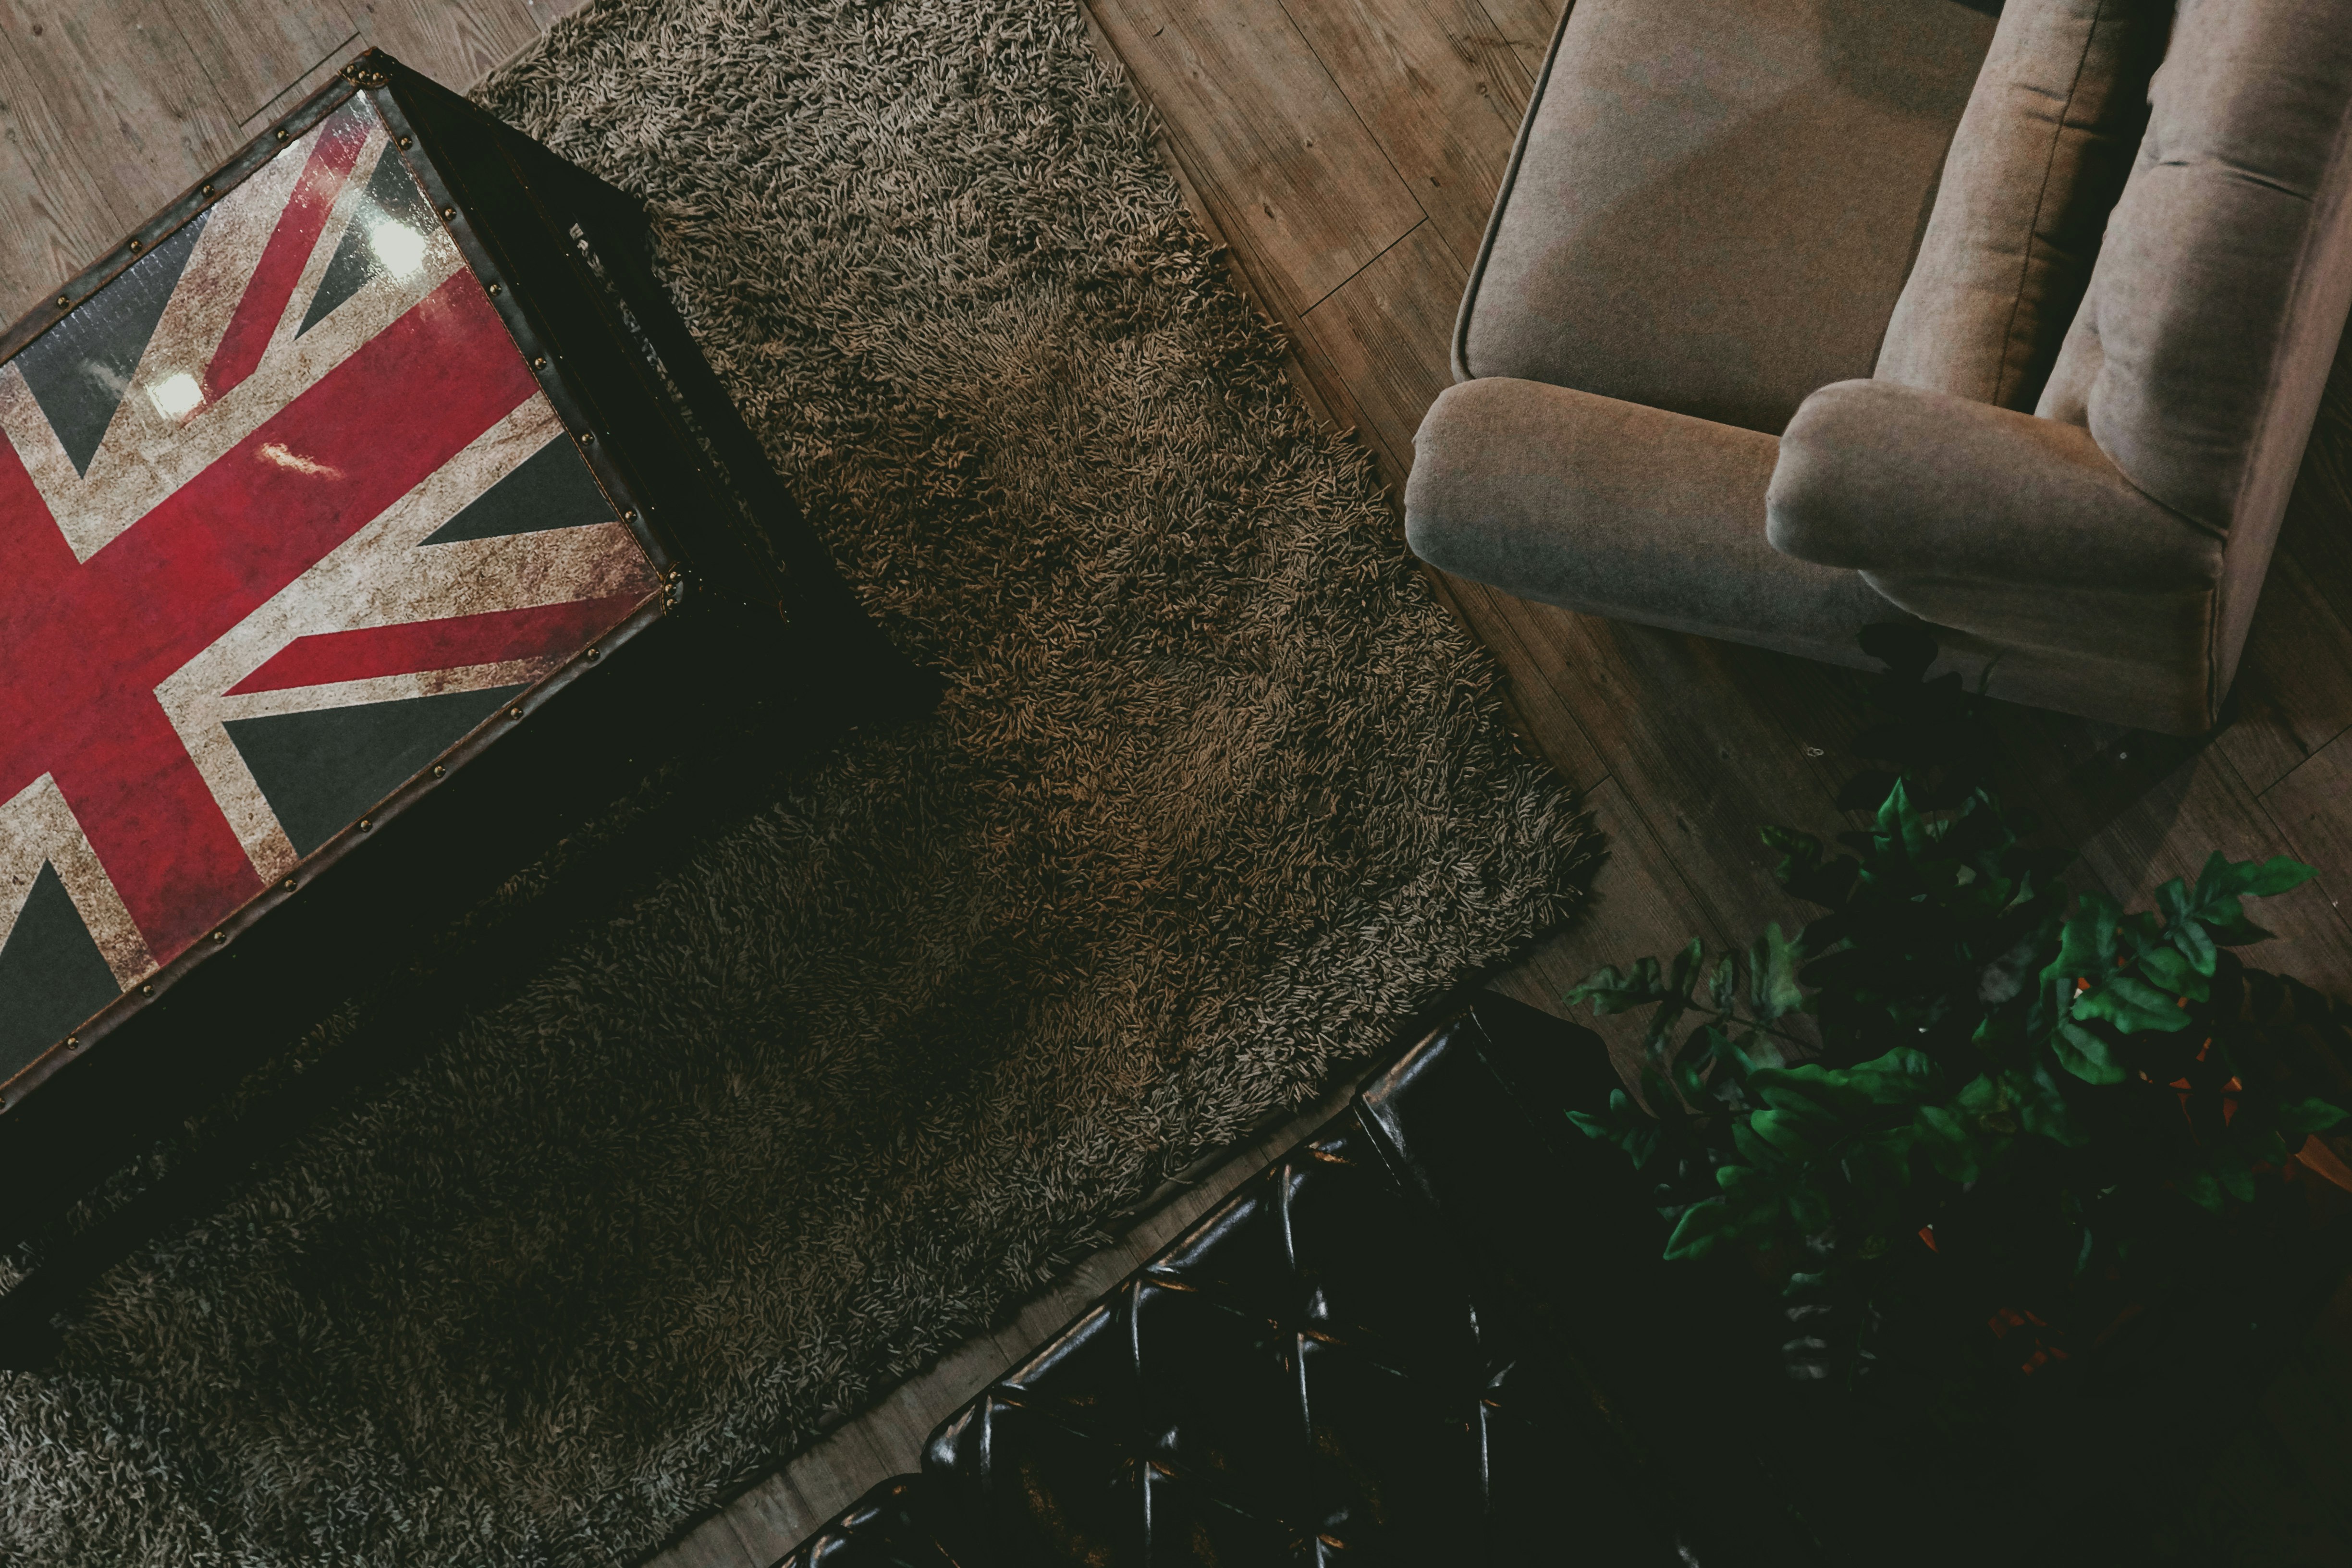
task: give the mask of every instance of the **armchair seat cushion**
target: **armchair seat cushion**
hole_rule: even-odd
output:
[[[1536,380],[1776,435],[1808,392],[1832,381],[1869,374],[1928,216],[1939,166],[1994,30],[1990,17],[1954,0],[1576,0],[1542,75],[1461,313],[1454,353],[1455,375]]]

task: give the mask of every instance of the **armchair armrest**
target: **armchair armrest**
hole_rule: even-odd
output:
[[[2174,593],[2212,585],[2221,576],[2223,537],[2158,502],[2132,484],[2084,427],[1889,382],[1855,379],[1826,385],[1804,400],[1785,433],[1768,494],[1768,540],[1796,558],[1885,577],[2063,587],[2070,583],[2125,593]]]

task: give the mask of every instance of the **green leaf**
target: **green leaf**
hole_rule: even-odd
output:
[[[2210,856],[2200,875],[2194,896],[2197,905],[2209,905],[2224,897],[2271,896],[2293,889],[2316,875],[2316,868],[2282,854],[2262,861],[2227,861],[2217,851]]]
[[[1664,990],[1675,998],[1687,998],[1699,965],[1704,963],[1705,952],[1703,940],[1695,936],[1675,957]]]
[[[2189,908],[2193,911],[2204,910],[2223,898],[2232,898],[2243,889],[2239,884],[2242,878],[2244,867],[2231,862],[2217,849],[2210,852],[2189,892]]]
[[[1792,1082],[1790,1073],[1785,1071],[1751,1076],[1752,1097],[1772,1109],[1822,1127],[1833,1127],[1840,1119],[1828,1093],[1819,1097],[1805,1092]],[[1815,1085],[1817,1089],[1833,1092],[1834,1085]]]
[[[1670,973],[1663,985],[1660,1005],[1651,1019],[1645,1036],[1645,1048],[1654,1057],[1663,1057],[1676,1023],[1691,1003],[1690,987],[1704,959],[1703,941],[1695,937],[1675,958]]]
[[[1737,1043],[1724,1037],[1720,1031],[1710,1028],[1705,1031],[1712,1037],[1708,1053],[1715,1068],[1705,1089],[1707,1098],[1743,1113],[1749,1109],[1748,1083],[1757,1066],[1748,1048],[1757,1044],[1759,1039],[1751,1031]]]
[[[2022,1130],[2070,1148],[2083,1147],[2090,1135],[2077,1121],[2046,1061],[2036,1058],[2023,1072],[2011,1071],[2002,1075],[2002,1082],[2015,1106]]]
[[[2241,1162],[2231,1161],[2218,1173],[2222,1187],[2233,1197],[2242,1203],[2251,1203],[2256,1194],[2255,1179]]]
[[[2184,1195],[2209,1211],[2219,1212],[2223,1208],[2223,1193],[2220,1183],[2211,1175],[2202,1172],[2196,1172],[2182,1177],[2177,1184]]]
[[[2156,898],[2168,925],[2175,925],[2195,918],[2192,901],[2182,879],[2174,878],[2162,884],[2156,891]]]
[[[2076,1077],[2092,1084],[2110,1084],[2122,1081],[2127,1076],[2126,1069],[2115,1058],[2109,1047],[2095,1034],[2071,1022],[2062,1022],[2053,1034],[2052,1043],[2063,1067]]]
[[[1780,1163],[1780,1157],[1771,1145],[1754,1130],[1748,1120],[1743,1120],[1734,1123],[1730,1130],[1734,1146],[1738,1154],[1753,1167],[1763,1168]],[[1741,1170],[1738,1166],[1727,1165],[1717,1168],[1718,1182],[1729,1180],[1727,1173]]]
[[[1662,1124],[1678,1126],[1687,1120],[1686,1109],[1668,1080],[1654,1065],[1643,1065],[1639,1079],[1642,1095],[1654,1118]]]
[[[1658,963],[1654,958],[1644,958],[1629,970],[1622,971],[1613,966],[1605,967],[1562,994],[1562,1005],[1571,1009],[1590,1001],[1597,1016],[1612,1016],[1663,999],[1664,994]]]
[[[1785,1202],[1790,1218],[1801,1232],[1813,1233],[1827,1228],[1833,1217],[1832,1209],[1818,1189],[1810,1184],[1797,1184],[1786,1194]]]
[[[1854,1091],[1844,1070],[1824,1068],[1815,1064],[1804,1064],[1792,1068],[1759,1068],[1749,1076],[1750,1096],[1768,1104],[1805,1111],[1834,1121],[1868,1103],[1867,1098]]]
[[[1727,952],[1721,960],[1709,983],[1710,1003],[1716,1012],[1727,1015],[1732,1012],[1738,999],[1736,960]]]
[[[1738,1038],[1738,1047],[1743,1057],[1746,1072],[1779,1068],[1785,1059],[1780,1043],[1751,1029]]]
[[[1766,1109],[1752,1113],[1749,1122],[1757,1135],[1790,1160],[1799,1161],[1810,1160],[1819,1152],[1818,1146],[1806,1135],[1805,1118],[1782,1110]]]
[[[2306,1133],[2322,1131],[2341,1124],[2351,1113],[2342,1107],[2315,1096],[2287,1100],[2278,1106],[2275,1115],[2275,1124],[2284,1131]]]
[[[2149,982],[2161,990],[2175,994],[2184,994],[2196,1001],[2209,1000],[2210,991],[2204,976],[2176,946],[2150,946],[2142,952],[2137,961],[2137,967]]]
[[[1962,1088],[1952,1102],[1958,1111],[1970,1115],[1980,1116],[2007,1110],[2010,1099],[2004,1087],[1989,1074],[1981,1074]]]
[[[1711,1199],[1696,1203],[1685,1210],[1670,1236],[1663,1256],[1668,1260],[1702,1258],[1731,1234],[1729,1207],[1723,1201]]]
[[[1947,1107],[1923,1106],[1915,1115],[1914,1126],[1938,1173],[1949,1181],[1964,1184],[1979,1180],[1984,1172],[1983,1147],[1972,1117],[1965,1117]]]
[[[2272,934],[2246,917],[2240,899],[2284,892],[2315,875],[2315,869],[2283,855],[2262,862],[2231,862],[2216,852],[2209,856],[2190,898],[2190,910],[2218,943],[2238,945],[2262,940]]]
[[[2218,948],[2201,922],[2194,917],[2185,915],[2174,921],[2168,930],[2168,936],[2199,976],[2210,977],[2214,973],[2218,959]]]
[[[1822,865],[1823,847],[1818,837],[1775,826],[1767,826],[1759,829],[1759,837],[1766,846],[1782,851],[1782,858],[1775,868],[1776,879],[1784,885],[1817,874]]]
[[[2242,890],[2246,895],[2268,897],[2284,893],[2303,885],[2317,875],[2316,868],[2284,855],[2270,858],[2256,866],[2249,885]]]
[[[1750,949],[1750,1006],[1759,1022],[1769,1022],[1802,1009],[1805,999],[1797,976],[1804,957],[1801,936],[1794,942],[1784,936],[1777,921],[1769,924]]]
[[[1949,1108],[1931,1105],[1919,1107],[1915,1115],[1915,1122],[1924,1142],[1950,1146],[1963,1145],[1969,1141],[1970,1134],[1959,1115]]]
[[[1843,1081],[1872,1103],[1879,1105],[1912,1105],[1936,1097],[1940,1079],[1932,1058],[1924,1052],[1909,1047],[1898,1047],[1876,1058],[1855,1065],[1843,1075]]]
[[[1612,1142],[1622,1150],[1637,1171],[1646,1166],[1660,1142],[1659,1123],[1643,1113],[1623,1089],[1612,1090],[1607,1110],[1599,1115],[1572,1110],[1565,1113],[1570,1123],[1588,1136]]]
[[[2043,984],[2063,981],[2070,990],[2077,976],[2096,981],[2114,968],[2118,939],[2119,909],[2095,893],[2084,895],[2076,910],[2062,926],[2060,953],[2042,971]]]
[[[2176,1000],[2132,973],[2117,973],[2102,985],[2074,999],[2071,1011],[2075,1017],[2108,1020],[2123,1032],[2176,1032],[2189,1027],[2192,1020]]]
[[[1899,842],[1909,858],[1915,860],[1931,858],[1936,848],[1927,822],[1920,816],[1912,801],[1906,783],[1899,779],[1877,813],[1876,830],[1882,837]]]
[[[1715,1053],[1715,1047],[1724,1037],[1713,1021],[1706,1021],[1695,1026],[1685,1037],[1683,1046],[1674,1056],[1673,1059],[1676,1065],[1675,1079],[1679,1084],[1683,1068],[1686,1067],[1695,1071],[1702,1069]]]
[[[1614,1140],[1618,1135],[1618,1130],[1599,1117],[1581,1111],[1570,1110],[1566,1113],[1570,1123],[1589,1137],[1599,1140]]]
[[[1874,1186],[1908,1186],[1911,1173],[1910,1153],[1922,1142],[1923,1132],[1915,1123],[1907,1123],[1854,1141],[1854,1156],[1849,1167],[1849,1178],[1858,1187],[1865,1191]],[[1874,1173],[1869,1180],[1855,1178],[1852,1173],[1860,1168]]]

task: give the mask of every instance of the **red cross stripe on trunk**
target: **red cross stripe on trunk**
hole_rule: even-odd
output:
[[[323,125],[291,195],[282,212],[204,376],[205,398],[215,401],[243,383],[258,367],[328,219],[336,196],[363,149],[366,140],[363,121],[339,117]]]
[[[295,641],[228,691],[236,695],[365,679],[411,672],[489,664],[572,651],[625,618],[646,596],[640,592],[502,611],[310,636]]]
[[[50,773],[158,963],[184,950],[225,913],[260,890],[257,871],[156,696],[158,686],[532,395],[538,388],[475,278],[460,270],[85,562],[78,562],[15,448],[0,438],[0,559],[9,563],[0,609],[0,802]],[[497,638],[477,637],[466,657],[497,650]],[[319,220],[308,219],[304,253],[317,237]],[[340,143],[322,141],[312,166]],[[412,639],[412,651],[430,650],[430,637]]]

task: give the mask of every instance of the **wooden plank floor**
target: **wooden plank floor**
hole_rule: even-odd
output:
[[[1291,335],[1293,378],[1325,418],[1360,432],[1400,494],[1420,416],[1448,380],[1449,330],[1488,206],[1558,15],[1558,0],[1085,0],[1100,52],[1121,62],[1164,121],[1166,151],[1203,226],[1228,245],[1237,279]],[[1497,657],[1525,742],[1580,789],[1610,844],[1588,917],[1496,984],[1540,1006],[1597,964],[1672,948],[1694,934],[1743,942],[1767,920],[1802,921],[1773,885],[1754,828],[1768,821],[1827,832],[1845,825],[1832,802],[1859,723],[1853,677],[1784,657],[1583,617],[1440,576],[1437,592]],[[266,7],[223,0],[0,0],[0,309],[20,311],[194,178],[364,43],[378,43],[453,87],[469,84],[580,0],[293,0]],[[2201,744],[2019,710],[2003,713],[2001,773],[2011,792],[2084,845],[2083,883],[2133,900],[2219,848],[2236,857],[2291,851],[2321,867],[2320,879],[2263,911],[2282,936],[2263,959],[2339,993],[2352,992],[2352,934],[2337,900],[2352,884],[2352,530],[2299,494],[2248,646],[2231,724]],[[1012,1358],[1295,1135],[1291,1128],[1261,1142],[992,1335],[977,1339],[689,1533],[657,1560],[667,1568],[761,1568],[871,1482],[911,1464],[919,1436]]]
[[[375,44],[446,85],[470,85],[583,0],[0,0],[0,313],[11,321],[233,153],[363,47]]]

